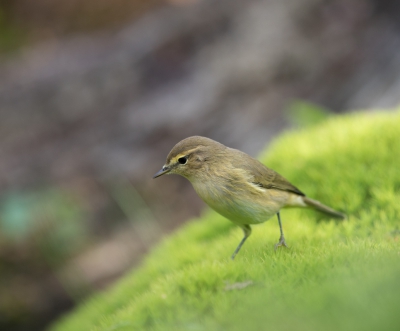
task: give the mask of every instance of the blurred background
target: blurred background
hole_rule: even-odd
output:
[[[392,0],[150,0],[146,1],[132,0],[58,0],[0,0],[0,330],[41,330],[90,294],[108,287],[125,272],[138,264],[153,245],[188,219],[199,215],[204,205],[186,180],[172,175],[152,181],[152,175],[161,168],[169,151],[179,140],[192,135],[204,135],[255,156],[277,134],[290,127],[306,126],[334,113],[397,106],[400,100],[400,2]]]

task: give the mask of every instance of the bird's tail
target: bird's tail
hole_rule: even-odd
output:
[[[304,203],[308,206],[319,211],[329,215],[336,218],[345,219],[346,217],[346,215],[337,211],[336,211],[329,207],[323,204],[318,201],[304,196],[303,199]]]

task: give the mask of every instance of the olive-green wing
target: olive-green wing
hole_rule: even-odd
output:
[[[291,192],[302,196],[306,195],[282,176],[273,170],[266,167],[262,163],[255,159],[242,152],[238,151],[241,155],[236,159],[241,160],[235,165],[245,170],[253,176],[254,180],[253,182],[261,187],[268,189],[274,189]]]
[[[269,189],[276,189],[280,190],[287,191],[303,196],[305,196],[305,194],[283,177],[274,171],[268,168],[268,172],[272,172],[273,174],[268,181],[264,178],[266,177],[261,175],[260,177],[255,176],[255,183],[256,183],[262,187]]]

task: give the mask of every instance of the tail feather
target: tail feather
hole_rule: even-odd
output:
[[[324,205],[318,201],[304,196],[303,199],[306,205],[319,211],[334,217],[337,218],[345,219],[346,217],[346,215],[337,211],[336,211],[329,207],[325,205]]]

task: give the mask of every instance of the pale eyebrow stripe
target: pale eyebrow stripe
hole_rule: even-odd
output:
[[[186,153],[181,153],[174,157],[173,160],[174,162],[178,160],[179,158],[187,155],[199,149],[201,147],[199,146],[197,147],[196,147],[187,151],[184,152]]]

